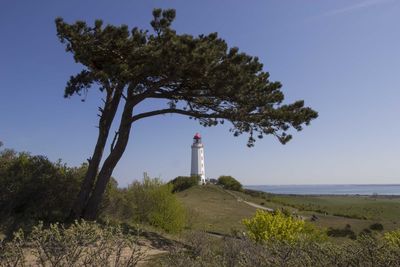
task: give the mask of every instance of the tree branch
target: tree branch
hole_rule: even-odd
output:
[[[193,117],[198,118],[211,118],[218,119],[216,118],[226,119],[230,119],[226,115],[219,113],[214,113],[208,114],[192,111],[183,110],[177,109],[160,109],[162,110],[158,110],[147,112],[141,113],[136,115],[131,118],[131,122],[132,122],[145,118],[158,115],[167,114],[179,114]]]

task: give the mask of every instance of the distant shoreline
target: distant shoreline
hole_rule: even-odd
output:
[[[278,195],[309,196],[368,196],[381,197],[394,198],[400,197],[400,184],[309,184],[307,185],[245,185],[243,188]]]
[[[265,184],[247,185],[243,185],[244,187],[267,186],[276,186],[283,187],[294,186],[298,187],[309,186],[400,186],[400,182],[399,184]]]

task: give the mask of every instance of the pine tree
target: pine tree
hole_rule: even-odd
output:
[[[104,191],[114,169],[123,154],[128,142],[132,123],[145,118],[165,114],[177,114],[184,115],[196,120],[203,126],[214,126],[227,121],[231,123],[231,132],[236,136],[245,133],[249,134],[248,145],[253,147],[256,137],[261,138],[265,135],[274,135],[283,145],[293,137],[287,132],[291,127],[299,131],[313,119],[317,118],[317,112],[305,106],[303,101],[297,101],[291,104],[283,104],[284,96],[281,90],[281,83],[269,81],[269,72],[263,71],[263,66],[256,57],[249,56],[235,47],[229,48],[226,42],[215,33],[196,36],[185,34],[178,34],[170,27],[176,15],[174,10],[154,9],[151,24],[153,32],[136,28],[129,30],[128,26],[103,26],[102,20],[96,20],[93,27],[80,20],[70,25],[61,18],[56,19],[57,34],[61,43],[65,44],[67,52],[71,52],[76,62],[84,66],[83,70],[70,78],[65,89],[65,98],[76,94],[85,96],[90,88],[97,87],[104,93],[104,105],[99,108],[99,132],[96,145],[92,156],[89,160],[89,167],[80,192],[71,213],[71,218],[79,218],[94,219]],[[110,151],[101,167],[100,164],[110,132],[111,125],[115,118],[118,107],[123,102],[123,111],[117,132],[113,137]],[[142,113],[135,113],[134,108],[143,101],[150,99],[163,99],[166,103],[165,107]]]

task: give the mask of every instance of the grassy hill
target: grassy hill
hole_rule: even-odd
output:
[[[344,228],[348,223],[356,234],[367,228],[372,224],[378,222],[383,224],[385,230],[392,230],[400,227],[400,219],[397,214],[400,214],[400,198],[378,198],[355,196],[304,196],[282,195],[270,195],[266,198],[250,196],[244,193],[224,190],[217,186],[213,185],[206,186],[196,186],[177,194],[178,197],[189,210],[189,216],[190,226],[192,229],[203,230],[227,234],[231,233],[231,229],[243,229],[241,222],[244,218],[253,216],[257,209],[237,200],[238,199],[248,201],[256,204],[275,209],[280,208],[284,208],[296,213],[304,217],[309,221],[313,215],[317,217],[312,223],[321,228]]]
[[[191,226],[193,229],[210,231],[227,234],[231,233],[231,229],[244,229],[240,222],[244,218],[249,217],[254,215],[256,208],[248,206],[247,204],[237,201],[237,199],[217,186],[213,185],[207,185],[205,186],[196,186],[192,187],[187,190],[177,193],[178,198],[180,199],[189,211],[189,219]]]

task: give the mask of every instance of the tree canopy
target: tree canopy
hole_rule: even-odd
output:
[[[218,178],[218,180],[217,184],[223,186],[223,188],[236,191],[241,191],[243,190],[242,185],[241,183],[231,176],[229,176],[223,175]]]
[[[272,134],[278,137],[281,142],[285,143],[291,138],[286,132],[291,126],[300,131],[303,123],[307,124],[317,116],[316,112],[304,106],[304,101],[298,101],[291,104],[281,105],[284,99],[280,82],[270,82],[268,72],[263,72],[263,66],[257,57],[253,57],[239,51],[237,47],[228,48],[228,44],[215,33],[196,36],[185,34],[177,34],[170,26],[175,16],[175,10],[162,11],[156,8],[153,13],[154,18],[151,23],[156,34],[151,34],[146,30],[134,28],[130,31],[126,24],[119,27],[108,25],[104,28],[101,20],[96,20],[93,27],[88,26],[85,22],[79,21],[71,25],[66,23],[61,19],[56,20],[59,39],[66,44],[67,51],[72,52],[76,61],[83,64],[86,68],[70,79],[65,91],[65,96],[84,93],[95,83],[100,84],[100,90],[107,90],[118,84],[129,91],[132,98],[139,100],[146,98],[159,98],[168,100],[167,108],[135,115],[130,120],[134,121],[151,116],[169,113],[177,113],[199,119],[201,124],[205,126],[215,125],[225,119],[233,123],[232,130],[236,136],[244,132],[250,133],[249,145],[254,144],[253,134]]]
[[[248,133],[248,146],[253,146],[256,137],[261,138],[265,135],[274,135],[283,145],[293,137],[288,132],[291,127],[299,131],[317,117],[317,112],[305,106],[302,100],[288,104],[284,103],[284,95],[281,90],[281,83],[270,81],[270,74],[263,70],[263,65],[257,58],[240,51],[237,47],[231,47],[215,33],[195,36],[187,34],[178,34],[171,26],[175,16],[175,10],[154,9],[151,23],[152,31],[136,28],[129,29],[126,25],[117,26],[109,25],[104,26],[102,20],[96,20],[93,26],[89,26],[86,22],[78,21],[72,24],[67,23],[61,18],[56,18],[57,34],[67,51],[72,53],[76,62],[84,66],[82,71],[70,78],[65,89],[65,98],[77,94],[84,100],[90,88],[98,88],[105,93],[104,106],[100,108],[99,134],[94,153],[89,163],[88,174],[82,186],[83,192],[78,199],[80,203],[98,203],[114,168],[121,157],[127,145],[132,123],[145,118],[165,114],[177,114],[184,115],[199,121],[202,126],[214,126],[227,121],[231,124],[230,131],[236,136],[244,133]],[[95,180],[111,125],[121,99],[125,102],[118,130],[112,141],[111,150],[100,170],[92,194],[90,192]],[[135,107],[143,101],[151,99],[162,99],[165,106],[135,114]],[[76,213],[81,214],[82,206]],[[92,200],[88,200],[90,194]]]

